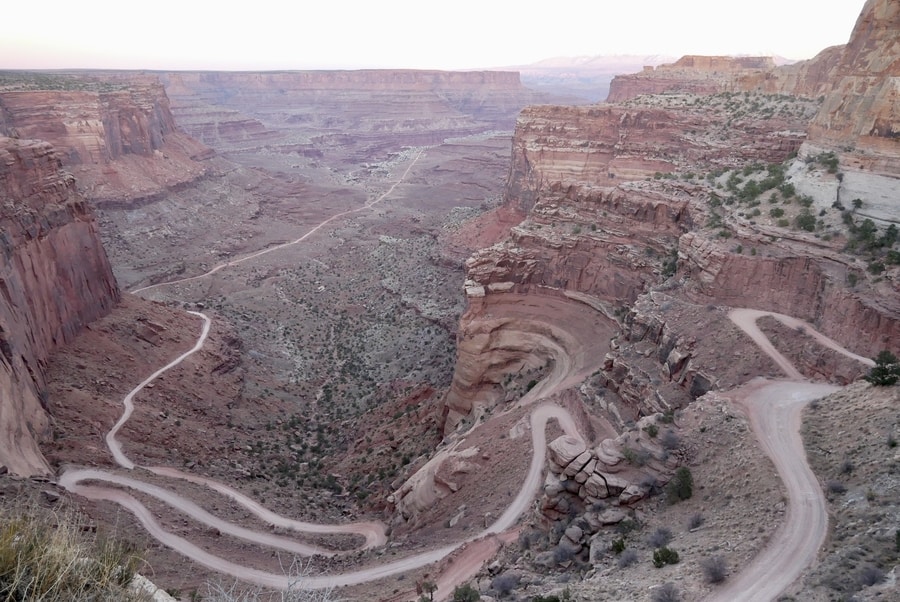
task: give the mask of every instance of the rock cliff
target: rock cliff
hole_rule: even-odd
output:
[[[548,97],[523,88],[516,72],[456,72],[405,70],[360,70],[353,71],[216,72],[178,72],[161,74],[179,123],[197,139],[220,148],[247,150],[277,144],[301,154],[328,152],[328,147],[357,148],[359,161],[370,159],[389,148],[439,143],[446,138],[497,129],[512,129],[517,112],[527,104],[544,101]]]
[[[84,195],[96,203],[126,203],[191,181],[203,175],[205,168],[200,161],[212,155],[210,150],[178,130],[169,108],[169,101],[161,84],[153,77],[122,76],[103,78],[91,75],[44,75],[23,74],[3,78],[0,87],[0,134],[15,138],[44,140],[52,144],[59,154],[64,167],[75,175],[80,189]]]
[[[506,204],[527,216],[504,241],[477,253],[467,262],[466,291],[470,304],[460,323],[457,369],[447,399],[446,432],[451,432],[470,412],[491,407],[510,398],[510,385],[525,369],[537,374],[543,366],[557,369],[567,362],[558,356],[587,349],[598,355],[596,369],[606,366],[619,376],[606,378],[604,386],[627,399],[615,412],[624,421],[646,414],[670,409],[709,389],[712,379],[688,361],[693,353],[687,349],[673,365],[661,368],[678,344],[679,334],[660,335],[658,344],[668,347],[656,367],[645,368],[645,385],[619,386],[632,368],[601,357],[611,349],[597,340],[617,330],[630,305],[674,270],[682,238],[705,223],[711,190],[694,175],[756,161],[781,162],[797,150],[803,139],[803,125],[811,113],[803,110],[734,117],[746,108],[735,100],[731,109],[685,105],[662,108],[652,102],[644,105],[579,107],[529,107],[520,115],[513,141],[513,155],[507,184]],[[644,394],[664,382],[677,383],[668,399]],[[672,172],[688,173],[680,181],[663,176]],[[540,344],[528,335],[532,325],[540,334]]]
[[[643,94],[684,93],[705,95],[735,91],[736,82],[746,77],[752,77],[767,73],[776,68],[772,57],[742,57],[686,55],[674,63],[660,65],[656,67],[646,66],[640,73],[616,76],[611,83],[607,102],[616,103],[631,99]]]
[[[4,200],[0,208],[0,377],[0,463],[16,474],[45,473],[48,467],[38,447],[38,440],[47,433],[49,423],[43,396],[45,359],[54,348],[71,340],[85,324],[107,313],[119,299],[119,292],[100,240],[90,208],[77,192],[73,176],[61,170],[61,160],[50,145],[44,141],[20,140],[0,137],[0,192]]]
[[[838,153],[843,171],[864,172],[876,176],[889,178],[896,185],[900,167],[900,44],[897,33],[900,28],[900,4],[888,0],[868,0],[856,24],[849,42],[842,52],[822,108],[809,127],[809,152],[828,150]],[[892,221],[900,220],[900,209],[894,197],[892,204],[889,199],[879,217]]]
[[[613,103],[626,101],[642,95],[665,94],[684,94],[709,95],[722,93],[753,92],[768,94],[785,94],[810,98],[817,98],[827,93],[833,84],[835,72],[843,51],[844,46],[835,46],[824,50],[812,59],[787,65],[776,66],[773,60],[769,57],[686,56],[671,64],[649,67],[638,73],[617,76],[612,81],[607,102]]]

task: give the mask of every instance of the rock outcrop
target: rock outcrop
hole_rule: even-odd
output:
[[[67,342],[87,323],[107,313],[117,302],[119,293],[99,237],[90,208],[76,191],[74,176],[61,170],[60,158],[48,143],[41,141],[0,138],[0,193],[4,201],[0,208],[0,407],[0,463],[14,473],[23,475],[47,472],[48,467],[38,447],[38,440],[47,433],[49,422],[42,394],[44,385],[44,363],[51,350]]]
[[[603,359],[610,350],[600,339],[611,335],[632,302],[674,270],[681,237],[706,221],[705,206],[710,197],[710,189],[693,179],[676,180],[660,177],[671,172],[708,171],[743,165],[751,161],[780,162],[798,149],[804,137],[802,117],[791,114],[762,114],[736,119],[711,108],[601,105],[593,107],[528,107],[518,119],[505,202],[528,217],[512,230],[508,239],[479,252],[467,261],[466,293],[470,304],[459,325],[457,366],[446,403],[445,433],[451,432],[464,417],[509,400],[508,382],[524,370],[539,371],[543,366],[564,367],[570,351],[593,350],[596,370],[604,368],[621,377],[633,369],[615,358]],[[710,379],[684,357],[674,360],[678,367],[664,368],[669,350],[660,359],[659,376],[641,371],[643,382],[622,391],[628,407],[619,409],[620,422],[681,405],[710,388]],[[642,393],[668,381],[678,385],[666,399]]]
[[[858,198],[867,199],[861,215],[885,223],[900,223],[900,205],[896,192],[900,185],[900,72],[900,44],[897,33],[900,28],[900,4],[888,0],[868,0],[848,42],[842,53],[821,109],[809,126],[809,138],[801,152],[801,156],[814,156],[823,152],[832,152],[839,158],[841,175],[840,192],[842,198]]]
[[[771,57],[743,57],[686,55],[674,63],[661,65],[656,67],[646,66],[640,73],[616,76],[611,83],[607,103],[619,103],[645,94],[682,93],[705,95],[736,91],[737,82],[748,77],[756,77],[775,69],[776,65]]]
[[[782,94],[810,98],[819,98],[831,90],[837,68],[844,50],[843,45],[826,48],[812,59],[791,64],[776,66],[773,60],[769,57],[685,56],[675,63],[645,68],[642,72],[616,76],[612,82],[607,102],[614,103],[623,102],[642,95],[673,94],[713,95],[723,93],[736,93],[751,92],[767,94]]]
[[[169,108],[169,101],[161,84],[155,78],[144,76],[101,78],[93,76],[47,75],[41,77],[23,74],[18,80],[5,85],[0,92],[0,135],[24,139],[38,139],[48,141],[57,151],[64,167],[76,176],[79,188],[86,197],[98,204],[123,204],[157,194],[166,189],[182,185],[203,175],[205,170],[202,160],[213,155],[210,150],[178,129]]]

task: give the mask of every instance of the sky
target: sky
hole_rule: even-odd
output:
[[[621,0],[453,0],[438,2],[423,0],[277,0],[153,0],[138,2],[123,0],[11,0],[5,3],[0,41],[0,69],[91,68],[180,70],[185,69],[228,70],[401,68],[452,70],[526,65],[546,58],[627,54],[677,56],[689,54],[775,55],[796,60],[810,58],[825,47],[846,43],[865,0]]]

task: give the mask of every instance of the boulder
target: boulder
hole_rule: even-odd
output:
[[[583,441],[575,437],[564,435],[554,440],[548,445],[549,459],[561,470],[565,469],[573,460],[585,452],[586,446]]]

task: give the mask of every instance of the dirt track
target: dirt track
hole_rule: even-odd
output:
[[[772,357],[793,381],[756,381],[734,392],[749,416],[759,440],[773,460],[788,489],[790,501],[786,524],[767,549],[743,572],[716,593],[710,600],[769,600],[785,590],[814,559],[827,531],[827,518],[821,488],[806,464],[799,433],[800,410],[807,401],[830,393],[833,387],[808,383],[755,326],[755,319],[770,314],[789,326],[800,327],[823,344],[862,361],[805,324],[787,316],[752,310],[734,310],[730,318]],[[504,537],[530,505],[538,489],[545,464],[547,423],[554,418],[569,435],[579,436],[572,417],[558,405],[538,405],[531,413],[533,455],[530,468],[515,499],[492,525],[470,538],[396,561],[351,572],[303,579],[304,588],[321,588],[362,584],[438,562],[468,544],[459,561],[451,562],[440,576],[437,600],[449,596],[454,586],[470,578],[497,551],[497,535]],[[151,495],[201,522],[236,537],[285,550],[298,555],[333,554],[327,550],[263,532],[258,532],[218,519],[190,501],[164,489],[118,474],[99,470],[72,470],[65,471],[59,482],[70,491],[89,498],[111,500],[132,512],[154,538],[204,566],[262,586],[285,588],[293,584],[294,577],[244,567],[204,551],[191,542],[162,528],[148,509],[124,490],[81,485],[83,481],[106,481]],[[253,500],[226,485],[164,467],[146,469],[157,474],[202,484],[237,502],[268,523],[305,533],[357,533],[365,538],[367,548],[385,544],[385,526],[370,522],[344,525],[321,525],[296,521],[271,513]],[[151,375],[131,391],[123,401],[125,412],[106,437],[110,452],[123,469],[134,470],[136,466],[125,454],[115,436],[131,415],[133,396],[165,371],[177,365],[202,347],[211,324],[205,315],[191,311],[204,320],[203,330],[194,347]],[[135,292],[208,276],[225,268],[301,242],[332,221],[349,214],[369,208],[387,197],[409,172],[415,159],[398,181],[385,192],[363,206],[331,216],[294,241],[272,247],[220,264],[202,275],[141,288]],[[572,375],[568,365],[536,388],[529,401],[555,393]]]
[[[735,309],[729,314],[732,321],[746,332],[785,372],[792,381],[756,379],[731,393],[745,410],[760,444],[773,461],[780,477],[787,489],[789,501],[785,523],[763,552],[744,570],[708,598],[708,602],[762,601],[775,599],[790,586],[815,559],[828,531],[828,516],[822,488],[807,462],[800,433],[801,411],[807,403],[836,391],[838,387],[807,382],[787,359],[776,350],[756,325],[756,320],[765,315],[771,315],[788,326],[799,328],[825,346],[869,365],[871,361],[851,353],[815,330],[808,324],[788,316],[755,310]]]

